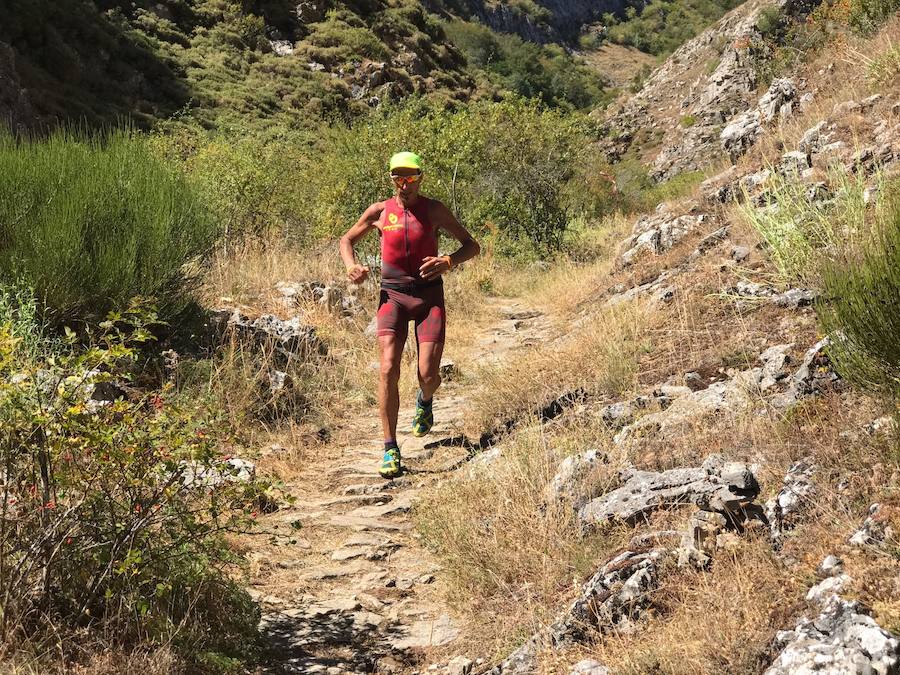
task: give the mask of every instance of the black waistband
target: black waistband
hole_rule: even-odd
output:
[[[438,278],[430,281],[425,281],[408,284],[382,280],[381,285],[382,289],[399,291],[406,293],[410,293],[442,285],[442,280],[439,276]]]

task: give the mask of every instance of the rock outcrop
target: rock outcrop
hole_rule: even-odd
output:
[[[299,316],[286,321],[272,315],[264,315],[254,319],[250,319],[237,310],[225,309],[213,313],[214,324],[223,335],[230,331],[264,350],[271,350],[274,355],[285,361],[308,358],[327,354],[327,346],[318,336],[314,327],[302,324]]]
[[[646,80],[641,90],[611,112],[606,121],[610,135],[604,146],[611,160],[617,160],[635,140],[648,145],[648,139],[661,136],[655,156],[649,157],[653,164],[651,175],[658,181],[668,180],[681,173],[699,169],[722,155],[724,151],[743,150],[755,139],[764,124],[774,124],[781,118],[791,114],[803,95],[796,83],[778,79],[760,100],[757,93],[758,79],[754,61],[767,58],[768,48],[757,27],[761,12],[774,5],[790,16],[802,16],[813,8],[818,2],[805,2],[750,0],[726,15],[716,24],[683,45]],[[705,69],[711,62],[716,66],[710,71]]]
[[[607,561],[582,587],[578,597],[546,630],[536,633],[500,664],[490,671],[490,675],[529,675],[536,672],[536,660],[540,651],[548,647],[559,648],[574,644],[583,639],[590,628],[604,632],[625,629],[642,614],[649,602],[648,595],[658,584],[660,566],[668,553],[663,547],[649,550],[626,550]]]
[[[710,456],[700,467],[671,469],[661,472],[626,470],[621,474],[622,486],[602,496],[592,500],[579,510],[579,520],[588,527],[615,521],[634,524],[652,511],[681,504],[693,503],[705,510],[733,517],[745,510],[759,494],[759,485],[750,467],[742,463],[725,462],[720,456]]]
[[[859,603],[845,600],[835,594],[827,594],[824,608],[814,620],[802,618],[793,630],[779,632],[774,645],[781,650],[775,662],[765,671],[765,675],[796,675],[803,673],[863,674],[886,675],[898,672],[900,661],[900,642],[897,637],[883,628],[870,616],[866,614]],[[832,582],[828,585],[833,588],[843,585]],[[818,600],[821,596],[815,593],[811,599]]]

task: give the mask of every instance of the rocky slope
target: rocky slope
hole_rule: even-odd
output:
[[[756,65],[769,57],[768,48],[757,25],[763,12],[777,7],[791,20],[804,16],[818,3],[789,0],[750,0],[728,14],[717,23],[680,48],[647,78],[640,91],[611,109],[606,117],[609,135],[605,148],[613,162],[631,149],[643,160],[651,164],[653,177],[662,182],[686,171],[693,171],[710,164],[723,155],[722,133],[737,114],[748,111],[758,99],[757,89],[761,79]],[[808,98],[801,82],[784,91],[774,90],[766,101],[759,103],[765,108],[764,121],[771,124],[788,115]]]

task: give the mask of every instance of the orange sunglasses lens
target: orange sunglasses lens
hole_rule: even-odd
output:
[[[415,173],[414,175],[406,176],[391,175],[393,182],[399,187],[409,184],[415,183],[419,181],[420,175]]]

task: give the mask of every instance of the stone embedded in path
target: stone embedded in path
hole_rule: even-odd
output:
[[[436,619],[415,621],[410,626],[397,626],[397,636],[389,638],[389,643],[394,649],[399,650],[421,649],[445,645],[456,639],[459,635],[459,630],[448,615],[440,615]]]
[[[350,514],[341,514],[330,517],[329,523],[335,526],[342,527],[348,527],[360,532],[371,531],[399,531],[408,529],[412,526],[408,523],[394,523],[377,518]]]
[[[370,565],[362,561],[358,561],[344,565],[338,565],[315,567],[309,568],[300,575],[300,579],[306,581],[319,581],[357,575],[371,569]]]
[[[759,485],[749,466],[743,463],[726,462],[719,456],[710,456],[700,467],[673,469],[661,472],[630,470],[623,472],[621,487],[591,501],[579,510],[579,518],[583,524],[594,526],[613,521],[635,523],[648,513],[658,509],[681,504],[693,503],[703,509],[728,514],[736,514],[748,506],[759,493]]]

